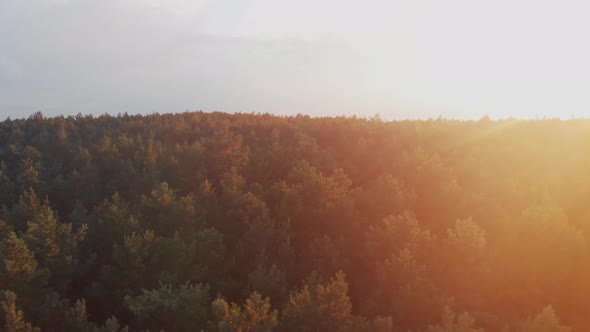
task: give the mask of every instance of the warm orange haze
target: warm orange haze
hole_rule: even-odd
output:
[[[311,118],[304,115],[281,117],[265,114],[239,114],[188,112],[182,114],[46,117],[38,112],[25,119],[0,121],[0,324],[2,331],[300,331],[547,332],[588,331],[590,327],[590,120],[447,120],[393,121],[340,117]]]
[[[590,1],[500,0],[378,0],[356,1],[326,0],[0,0],[0,332],[590,332],[590,47],[588,43]]]

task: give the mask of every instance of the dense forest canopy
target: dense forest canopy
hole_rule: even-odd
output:
[[[478,121],[429,120],[384,122],[380,119],[287,117],[267,115],[190,112],[179,114],[77,116],[46,118],[39,112],[26,119],[0,121],[0,322],[4,331],[296,331],[551,332],[588,331],[590,322],[590,120]]]

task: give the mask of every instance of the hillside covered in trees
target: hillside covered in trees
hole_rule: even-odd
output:
[[[2,331],[257,331],[550,332],[589,331],[590,322],[590,120],[492,120],[468,121],[434,120],[385,122],[378,119],[287,117],[266,115],[189,112],[183,114],[55,117],[47,119],[39,112],[26,119],[0,121],[0,325]]]

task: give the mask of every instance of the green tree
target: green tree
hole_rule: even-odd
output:
[[[221,332],[270,332],[278,323],[278,314],[277,310],[271,310],[270,298],[264,298],[259,294],[253,291],[243,305],[239,305],[235,303],[229,303],[225,300],[221,298],[216,299],[212,304],[212,310],[217,322],[216,329]]]
[[[459,315],[455,314],[447,305],[444,309],[441,323],[437,325],[433,325],[428,327],[427,332],[485,332],[484,328],[478,328],[474,327],[475,323],[475,319],[471,315],[467,313],[463,313]]]
[[[87,251],[91,251],[95,252],[103,259],[102,263],[108,263],[112,253],[113,244],[122,242],[124,237],[141,231],[142,227],[133,212],[130,204],[117,193],[115,193],[109,199],[105,199],[94,208],[90,220],[92,226],[89,230],[87,247]]]
[[[4,291],[2,300],[0,303],[3,313],[2,317],[4,330],[6,332],[40,332],[41,330],[32,326],[32,325],[24,320],[24,313],[17,308],[16,301],[17,297],[16,294],[10,291]]]
[[[193,331],[205,328],[208,321],[209,299],[208,292],[210,287],[202,285],[191,285],[187,283],[179,287],[174,287],[162,284],[159,289],[149,290],[142,290],[142,294],[137,296],[126,296],[124,301],[126,306],[133,314],[136,328],[144,330],[152,329],[170,331]]]
[[[200,230],[204,227],[205,221],[195,208],[194,200],[192,195],[178,198],[175,190],[169,187],[168,183],[163,182],[152,191],[149,196],[142,196],[141,201],[142,220],[145,224],[147,228],[154,230],[158,235],[171,236],[175,231],[189,236]]]
[[[22,237],[25,241],[32,252],[40,267],[48,269],[51,273],[49,282],[57,291],[65,292],[68,288],[70,283],[68,281],[71,277],[79,263],[79,244],[85,237],[87,230],[87,225],[81,225],[78,229],[74,230],[72,224],[59,222],[57,215],[51,208],[48,201],[41,203],[35,202],[32,204],[38,208],[34,211],[31,219],[27,220],[27,228]]]
[[[88,319],[85,300],[78,300],[72,308],[67,311],[63,327],[64,331],[94,332],[128,332],[128,327],[121,327],[117,319],[114,317],[109,318],[102,326],[98,326],[94,323],[89,321]]]
[[[285,331],[301,331],[310,332],[331,330],[332,331],[345,331],[351,326],[353,318],[352,313],[352,305],[348,296],[348,285],[342,272],[338,272],[327,284],[321,284],[312,278],[307,283],[301,290],[291,294],[288,302],[282,311],[280,330]]]
[[[38,291],[47,281],[47,271],[40,270],[38,262],[35,260],[33,252],[29,248],[26,242],[20,238],[12,231],[6,240],[0,242],[0,284],[6,289],[21,293],[30,290]]]
[[[403,329],[413,329],[426,327],[428,323],[435,322],[445,303],[449,303],[447,299],[433,281],[428,272],[426,265],[418,261],[410,250],[404,249],[397,254],[393,254],[390,258],[377,264],[376,273],[376,282],[370,293],[366,296],[364,306],[366,311],[378,315],[392,316],[397,326]]]
[[[268,296],[273,303],[283,303],[287,295],[287,282],[285,273],[279,269],[276,265],[273,265],[268,268],[262,265],[260,265],[248,275],[247,292],[249,293],[256,292],[264,296]]]

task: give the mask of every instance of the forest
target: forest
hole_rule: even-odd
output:
[[[38,111],[27,118],[0,121],[0,330],[8,332],[55,331],[110,332],[132,331],[307,332],[323,331],[364,332],[583,332],[590,328],[590,119],[490,120],[487,116],[477,121],[439,119],[386,121],[379,118],[287,116],[212,112],[187,112],[178,114],[45,116]]]

